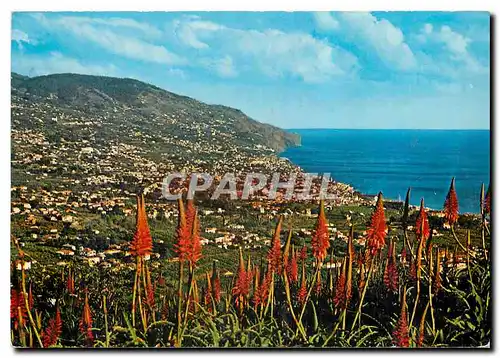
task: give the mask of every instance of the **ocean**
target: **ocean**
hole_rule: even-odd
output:
[[[408,187],[411,187],[411,204],[418,205],[423,196],[426,208],[442,209],[452,176],[456,178],[456,189],[461,213],[479,213],[479,199],[481,183],[485,183],[485,192],[490,182],[490,130],[348,130],[326,129],[292,129],[288,131],[300,134],[302,143],[300,147],[289,148],[281,154],[306,171],[312,173],[330,173],[333,179],[349,184],[362,193],[376,195],[380,190],[386,198],[404,200]]]

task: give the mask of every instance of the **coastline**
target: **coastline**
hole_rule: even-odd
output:
[[[338,181],[333,177],[330,179],[335,183],[339,184],[344,185],[353,189],[354,195],[358,196],[367,202],[372,202],[376,200],[378,193],[374,194],[364,193],[356,189],[352,184]],[[384,195],[384,203],[387,203],[403,207],[405,202],[405,199],[398,200]],[[443,207],[438,209],[426,206],[424,206],[424,209],[429,212],[439,213],[443,211]],[[298,165],[288,158],[279,156],[281,158],[286,160],[304,173],[306,172],[302,167]],[[461,215],[465,215],[480,216],[480,212],[472,212],[466,211],[464,212],[460,212]],[[413,210],[419,210],[419,205],[410,204],[409,207]],[[443,204],[445,199],[443,198]]]
[[[363,190],[356,186],[352,181],[346,180],[350,170],[348,166],[344,167],[340,167],[343,171],[344,177],[338,181],[334,168],[328,170],[329,163],[327,162],[329,153],[327,147],[323,148],[323,142],[319,145],[315,142],[321,139],[321,135],[315,133],[325,131],[322,129],[287,129],[285,130],[299,134],[303,139],[305,132],[312,132],[311,138],[305,138],[306,147],[303,151],[290,153],[288,150],[299,147],[304,147],[304,139],[300,146],[289,147],[278,153],[279,157],[288,161],[305,172],[319,173],[324,172],[329,172],[333,181],[339,183],[352,187],[356,194],[369,201],[376,197],[378,190],[374,192],[370,190]],[[462,178],[462,194],[458,196],[460,214],[475,215],[479,215],[479,204],[475,205],[476,197],[479,201],[479,188],[482,181],[487,188],[488,186],[488,180],[491,176],[491,171],[487,169],[488,167],[479,167],[478,163],[478,168],[469,169],[469,172],[458,172],[451,167],[449,180],[453,177]],[[412,188],[410,206],[418,209],[419,205],[416,200],[420,201],[420,198],[429,199],[426,203],[425,208],[427,211],[438,212],[442,212],[446,195],[445,191],[448,189],[449,181],[444,184],[442,171],[447,167],[441,166],[438,171],[442,177],[437,180],[433,179],[429,181],[422,174],[418,179],[408,180],[409,184],[414,183],[408,186]],[[449,130],[441,129],[406,129],[402,130],[392,129],[325,129],[326,131],[345,133],[351,132],[350,138],[354,137],[356,132],[364,132],[363,136],[367,136],[371,131],[380,133],[387,132],[402,132],[418,133],[433,132],[431,133],[462,132],[465,136],[470,133],[490,133],[490,129],[474,129],[470,130],[454,129]],[[396,190],[401,194],[397,195],[388,191],[386,194],[382,185],[379,190],[384,194],[384,201],[395,204],[404,205],[406,191],[409,187],[402,188],[405,182],[400,179],[400,184]],[[394,183],[396,170],[391,170],[390,160],[388,160],[386,168],[390,171],[388,178]],[[371,169],[361,168],[353,164],[354,172],[358,169],[358,175],[364,180],[361,173],[366,170],[376,170],[375,168]],[[411,172],[406,176],[405,169],[400,169],[405,177],[415,175],[412,168],[408,167]],[[339,166],[342,161],[341,157],[336,157],[333,165]],[[374,156],[365,158],[358,152],[357,161],[361,156],[363,161],[368,161]],[[311,155],[312,161],[312,169],[305,164]],[[393,158],[399,163],[405,163],[398,157],[388,157]],[[467,159],[458,154],[460,163]],[[392,183],[385,180],[385,188]],[[365,185],[371,182],[369,179],[364,179]],[[380,167],[381,172],[385,172],[385,168]],[[370,171],[372,177],[376,172]],[[431,174],[436,175],[436,171],[432,171]],[[345,161],[350,161],[347,155]],[[428,167],[422,166],[422,171]],[[470,170],[476,170],[471,175]],[[328,133],[324,138],[329,138]],[[487,170],[487,177],[484,175]],[[460,205],[463,199],[463,206]],[[339,143],[339,148],[343,147]],[[421,169],[415,167],[417,171]],[[465,209],[460,210],[461,206]],[[477,134],[473,134],[472,136],[477,136]],[[491,150],[489,145],[487,149]],[[372,188],[375,186],[369,184]],[[477,185],[477,194],[475,188]],[[349,152],[349,148],[345,150]],[[483,151],[480,155],[484,155]],[[298,163],[296,159],[300,159]],[[420,133],[417,137],[419,139]],[[445,135],[445,138],[449,137]]]

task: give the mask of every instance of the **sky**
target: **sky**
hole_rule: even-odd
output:
[[[17,12],[12,15],[11,49],[12,71],[25,75],[34,76],[56,73],[76,73],[134,78],[209,103],[226,105],[240,109],[252,118],[284,128],[448,129],[490,129],[490,15],[486,12],[189,12],[111,12],[39,13]]]

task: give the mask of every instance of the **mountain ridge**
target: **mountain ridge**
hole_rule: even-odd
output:
[[[248,116],[238,109],[218,104],[208,104],[187,96],[180,95],[161,88],[135,79],[63,73],[32,77],[25,76],[11,72],[11,85],[12,91],[21,96],[27,93],[36,100],[49,100],[55,105],[83,110],[90,113],[106,110],[117,107],[127,111],[131,110],[146,117],[155,116],[159,117],[173,112],[186,111],[186,117],[210,126],[209,117],[227,118],[228,128],[235,130],[237,136],[246,137],[279,152],[289,147],[300,144],[300,136],[269,124],[260,122]],[[204,118],[190,113],[198,110],[209,112]]]

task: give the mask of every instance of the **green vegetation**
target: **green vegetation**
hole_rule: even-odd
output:
[[[252,303],[258,287],[251,283],[249,299],[241,309],[236,302],[233,291],[239,277],[237,248],[223,250],[215,245],[203,246],[203,256],[198,263],[193,279],[197,281],[195,296],[187,296],[191,281],[183,281],[184,303],[191,297],[186,323],[182,327],[182,347],[386,347],[395,345],[395,330],[401,321],[401,301],[404,295],[408,306],[406,319],[410,321],[414,303],[416,314],[408,330],[409,347],[483,346],[489,343],[491,331],[490,297],[491,293],[490,265],[479,249],[471,249],[481,243],[478,236],[467,246],[468,227],[460,227],[454,232],[470,251],[469,255],[456,256],[460,251],[451,240],[449,230],[438,230],[447,234],[442,237],[429,239],[433,248],[424,250],[419,300],[416,300],[416,280],[412,271],[415,258],[407,251],[407,259],[397,256],[397,290],[387,288],[386,268],[390,246],[386,245],[380,255],[373,257],[375,268],[363,301],[359,325],[354,321],[362,293],[361,281],[366,279],[362,272],[364,246],[354,245],[355,258],[353,262],[352,295],[344,311],[335,301],[344,273],[344,265],[320,270],[321,285],[316,291],[315,260],[311,253],[311,235],[292,235],[291,244],[298,250],[305,244],[308,249],[308,257],[304,263],[307,287],[312,293],[304,305],[299,301],[301,281],[290,282],[276,271],[270,306],[257,306]],[[165,219],[148,220],[154,242],[154,251],[162,251],[161,259],[152,259],[149,268],[154,290],[154,308],[143,302],[147,323],[142,325],[139,318],[132,324],[131,306],[135,267],[133,257],[122,257],[123,267],[91,267],[73,256],[64,266],[54,265],[57,260],[56,248],[27,241],[23,247],[21,261],[38,260],[39,264],[26,272],[26,285],[32,289],[33,305],[31,309],[39,332],[43,332],[59,309],[62,319],[62,330],[53,347],[159,347],[178,346],[177,315],[178,263],[174,259],[175,224]],[[333,207],[326,216],[330,224],[346,234],[354,242],[368,226],[373,209],[368,207]],[[220,224],[222,220],[250,225],[262,225],[261,232],[272,238],[276,220],[258,220],[251,208],[240,207],[242,215],[206,216],[202,218],[202,228]],[[115,215],[105,219],[91,216],[85,226],[90,230],[98,229],[107,235],[117,232],[129,233],[120,239],[130,241],[135,223],[134,218]],[[389,230],[386,240],[392,240],[398,254],[403,248],[404,228],[401,224],[402,211],[385,210]],[[307,228],[315,234],[317,227],[317,215],[307,216],[292,215],[283,221],[280,241],[286,244],[289,228]],[[265,273],[270,248],[264,247],[258,250],[243,250],[244,261],[250,260],[253,272]],[[341,262],[343,257],[348,257],[348,243],[338,238],[333,240],[326,262]],[[37,346],[34,330],[28,322],[23,330],[24,344],[19,329],[13,329],[13,341],[15,345]],[[92,314],[92,341],[79,327],[83,312],[85,292],[89,298],[89,307]],[[215,260],[221,283],[221,300],[216,304],[207,278],[212,276],[212,264]],[[434,292],[437,262],[442,266],[440,288]],[[419,237],[409,232],[410,244],[416,254]],[[20,287],[20,276],[15,269],[12,273],[12,287]],[[305,312],[298,325],[291,312]],[[19,259],[19,251],[13,246],[12,261]],[[408,222],[416,222],[416,212],[410,212]],[[74,292],[67,289],[70,278],[75,282]],[[457,222],[469,225],[469,221],[461,217]],[[355,230],[350,235],[348,217]],[[164,251],[157,242],[164,238]],[[428,306],[432,299],[432,319]],[[185,265],[184,278],[190,275]],[[287,250],[286,245],[281,248],[283,256]],[[475,235],[482,232],[476,226]],[[102,301],[106,300],[106,312]]]

